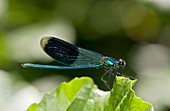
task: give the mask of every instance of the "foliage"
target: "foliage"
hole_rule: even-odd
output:
[[[130,80],[129,78],[123,77],[117,77],[112,90],[110,91],[103,91],[98,89],[91,78],[85,77],[81,77],[83,78],[76,78],[69,82],[68,83],[64,82],[60,85],[60,87],[49,93],[44,95],[44,96],[40,103],[35,103],[30,106],[27,111],[152,111],[153,109],[152,105],[149,103],[144,101],[140,98],[135,96],[134,92],[131,87],[135,84],[136,80]]]

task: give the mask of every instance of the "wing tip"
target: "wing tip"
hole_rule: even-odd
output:
[[[46,36],[44,37],[40,40],[40,44],[43,49],[44,49],[46,45],[47,45],[49,40],[54,37],[51,36]]]

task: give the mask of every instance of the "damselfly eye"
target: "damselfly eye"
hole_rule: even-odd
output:
[[[125,67],[126,63],[124,60],[120,59],[119,58],[119,63],[118,64],[120,68],[121,68]]]

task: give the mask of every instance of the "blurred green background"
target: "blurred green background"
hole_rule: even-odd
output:
[[[64,81],[68,81],[75,77],[87,76],[92,77],[101,90],[108,90],[100,78],[105,72],[103,68],[95,69],[63,70],[37,69],[25,69],[20,66],[21,63],[30,62],[44,64],[52,64],[57,65],[57,63],[42,51],[39,42],[42,37],[48,35],[56,36],[84,48],[89,49],[114,58],[117,59],[122,58],[126,60],[127,64],[126,68],[122,70],[124,74],[135,77],[138,81],[134,88],[136,92],[136,95],[147,101],[152,103],[156,111],[170,111],[170,40],[170,0],[86,0],[38,0],[0,0],[0,111],[25,111],[30,104],[34,102],[39,102],[43,94],[59,86],[60,83]]]

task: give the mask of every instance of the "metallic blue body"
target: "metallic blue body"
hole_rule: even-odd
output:
[[[30,63],[26,63],[21,65],[24,67],[29,67],[40,68],[45,69],[43,68],[54,69],[78,69],[82,68],[80,69],[85,68],[93,68],[102,66],[102,64],[86,65],[88,66],[84,65],[85,66],[60,66],[48,65],[34,64]]]

